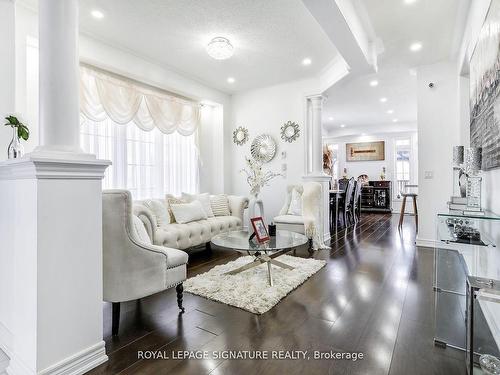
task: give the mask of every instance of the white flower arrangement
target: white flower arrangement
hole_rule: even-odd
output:
[[[251,189],[250,194],[257,197],[262,187],[269,185],[269,181],[278,176],[282,174],[269,171],[264,172],[262,169],[262,164],[255,160],[245,156],[247,166],[239,172],[244,172],[247,176],[247,182]]]

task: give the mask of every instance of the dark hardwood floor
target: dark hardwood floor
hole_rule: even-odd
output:
[[[415,247],[413,220],[406,220],[401,235],[397,229],[398,215],[366,214],[357,226],[339,232],[331,241],[331,250],[316,251],[312,257],[327,260],[327,265],[265,314],[259,316],[239,309],[185,293],[184,298],[185,314],[178,315],[175,288],[135,302],[123,304],[119,337],[111,337],[111,309],[107,303],[104,308],[104,324],[106,345],[109,361],[89,373],[92,374],[306,374],[388,374],[392,375],[435,374],[464,374],[464,353],[451,349],[441,349],[433,345],[434,303],[432,288],[433,250]],[[312,351],[364,352],[364,359],[355,361],[338,360],[224,360],[215,358],[186,360],[174,359],[143,360],[138,358],[138,351],[158,350],[170,355],[172,351],[191,350],[219,351],[224,350],[303,350]],[[225,263],[237,257],[236,253],[213,249],[212,253],[200,252],[191,254],[188,277],[205,272],[218,264]],[[310,257],[306,249],[298,249],[296,256]]]

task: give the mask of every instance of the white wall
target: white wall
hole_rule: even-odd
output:
[[[238,146],[231,142],[227,144],[226,161],[228,165],[228,178],[232,182],[231,193],[249,196],[249,189],[244,174],[240,173],[241,169],[245,167],[245,156],[250,156],[250,146],[253,139],[260,134],[269,134],[274,138],[278,145],[276,156],[272,161],[264,165],[264,169],[280,173],[282,164],[286,164],[287,168],[286,177],[278,177],[271,181],[269,186],[264,187],[260,195],[264,202],[265,217],[267,224],[276,216],[284,203],[286,185],[300,183],[305,173],[305,97],[315,86],[317,82],[306,80],[254,90],[234,95],[231,106],[232,112],[231,126],[227,128],[226,138],[232,137],[232,131],[238,126],[243,126],[249,129],[249,142],[242,146]],[[280,127],[288,120],[297,122],[300,126],[301,135],[294,143],[286,143],[280,139]],[[282,151],[286,151],[286,159],[282,159]]]
[[[386,180],[393,180],[393,189],[397,188],[394,184],[395,178],[395,142],[397,139],[410,138],[412,159],[412,168],[410,172],[411,180],[411,184],[418,184],[418,140],[417,131],[404,132],[380,133],[376,133],[364,136],[360,135],[353,135],[341,137],[323,137],[324,144],[337,144],[339,148],[339,177],[343,176],[343,170],[346,166],[348,176],[357,178],[360,174],[367,174],[370,180],[380,180],[380,176],[383,167],[386,167]],[[385,160],[381,161],[370,161],[346,162],[346,143],[369,142],[374,141],[385,141]],[[400,209],[400,201],[393,199],[393,212],[397,213]],[[406,208],[407,213],[412,211],[411,203]]]
[[[80,61],[87,63],[187,97],[207,104],[208,108],[214,108],[218,114],[209,117],[209,121],[202,123],[199,136],[201,160],[211,167],[222,170],[224,166],[224,124],[230,124],[230,96],[224,93],[206,86],[157,64],[84,35],[80,35]],[[29,80],[37,80],[37,73],[28,68],[33,59],[26,52],[29,45],[36,45],[38,37],[38,15],[20,4],[16,8],[16,84],[18,88],[15,105],[16,111],[22,115],[30,126],[32,133],[30,141],[24,144],[26,153],[32,150],[38,145],[38,110],[37,95],[28,92]],[[225,188],[225,173],[200,173],[200,185],[203,190],[223,192]],[[6,155],[0,154],[0,160],[6,159]]]
[[[458,60],[459,64],[459,68],[463,76],[460,77],[462,95],[460,99],[460,105],[463,112],[461,123],[462,144],[466,145],[470,145],[469,108],[469,81],[468,76],[470,59],[472,55],[479,36],[479,34],[486,16],[491,0],[481,0],[472,2],[461,46],[460,53]],[[483,206],[488,209],[500,215],[500,168],[492,170],[483,172]]]
[[[453,146],[460,144],[460,132],[459,119],[460,115],[459,98],[458,72],[455,64],[448,62],[443,62],[431,65],[422,66],[417,69],[417,77],[418,81],[417,90],[418,107],[417,111],[419,151],[419,226],[418,241],[435,240],[435,220],[437,212],[447,209],[446,203],[452,194],[453,190],[452,153]],[[434,83],[434,88],[427,87],[430,82]],[[426,177],[426,173],[431,175]]]

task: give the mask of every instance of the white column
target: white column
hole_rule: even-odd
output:
[[[0,0],[0,45],[2,49],[0,61],[0,121],[7,115],[15,111],[15,22],[15,5],[13,1],[9,0]],[[0,348],[8,354],[10,354],[12,349],[13,339],[11,330],[14,314],[11,308],[14,296],[14,290],[9,286],[14,275],[13,265],[14,263],[14,254],[12,250],[3,246],[2,238],[6,240],[12,238],[12,234],[1,221],[0,224],[0,340]],[[7,159],[7,147],[12,137],[12,130],[1,122],[0,125],[0,160]],[[0,188],[0,195],[5,195],[5,192]],[[0,211],[5,210],[5,206],[0,206],[2,209]]]
[[[323,240],[328,239],[330,235],[329,228],[329,182],[331,177],[323,173],[323,151],[322,128],[322,111],[324,99],[323,95],[319,94],[306,97],[307,110],[306,123],[306,135],[307,175],[303,177],[303,181],[319,182],[322,187],[322,199],[321,220],[323,224]]]
[[[3,125],[3,120],[6,115],[14,113],[15,109],[15,4],[13,0],[0,0],[0,44],[1,48],[0,69],[0,120],[2,121],[0,124],[0,160],[5,160],[7,157],[7,147],[12,137],[12,129]]]
[[[9,375],[62,374],[83,374],[107,360],[103,338],[102,317],[102,179],[109,162],[82,153],[78,146],[79,109],[78,102],[78,23],[77,0],[40,0],[40,85],[41,147],[19,159],[8,160],[0,164],[0,263],[7,261],[9,280],[1,285],[11,297],[9,302],[1,305],[8,311],[0,316],[0,348],[3,344],[2,331],[10,334],[10,362],[7,371]]]
[[[321,95],[318,95],[309,97],[311,112],[311,126],[312,148],[312,173],[317,174],[323,174],[323,162],[322,139],[322,112],[324,97]]]
[[[39,47],[40,121],[40,146],[38,150],[48,151],[77,152],[82,153],[79,144],[79,77],[78,26],[78,0],[39,0]]]

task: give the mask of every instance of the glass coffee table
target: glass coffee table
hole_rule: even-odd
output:
[[[273,286],[272,269],[271,264],[286,269],[294,269],[292,267],[273,258],[275,258],[288,252],[298,247],[309,243],[309,239],[304,235],[299,233],[283,230],[277,230],[276,236],[270,237],[269,241],[260,244],[256,239],[249,240],[250,234],[246,231],[233,231],[219,234],[213,237],[211,241],[212,244],[221,248],[229,250],[233,250],[241,253],[245,253],[254,257],[253,261],[243,266],[226,273],[228,275],[233,275],[260,265],[266,263],[268,270],[268,279],[269,285]]]

